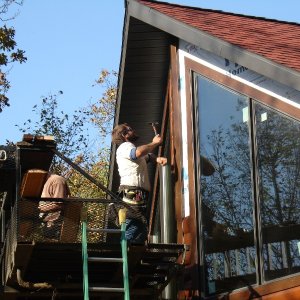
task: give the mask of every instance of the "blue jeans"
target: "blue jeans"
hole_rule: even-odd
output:
[[[143,243],[146,241],[147,237],[147,225],[142,222],[138,220],[134,219],[126,219],[126,231],[125,235],[126,239],[127,240],[134,243]]]

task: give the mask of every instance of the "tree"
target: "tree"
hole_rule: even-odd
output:
[[[77,159],[77,162],[82,162],[86,161],[90,154],[88,129],[86,125],[89,121],[89,118],[83,109],[75,110],[72,116],[59,110],[58,101],[63,94],[61,90],[57,95],[53,94],[42,98],[42,102],[40,106],[36,105],[33,108],[33,112],[38,115],[38,120],[34,121],[31,118],[24,122],[22,126],[16,125],[21,132],[37,135],[50,135],[54,136],[58,151],[73,160]],[[51,170],[60,174],[65,174],[69,171],[69,167],[62,163],[60,159],[55,158],[52,164]]]
[[[100,138],[107,138],[107,136],[112,129],[112,122],[114,117],[116,96],[116,81],[117,73],[113,71],[102,70],[96,84],[105,89],[100,99],[84,108],[76,110],[71,117],[59,109],[58,105],[59,99],[63,94],[62,90],[56,95],[51,95],[42,98],[41,106],[35,105],[32,111],[38,115],[38,119],[34,123],[30,118],[21,125],[15,125],[24,133],[29,133],[37,135],[53,135],[57,144],[57,149],[66,156],[77,163],[96,179],[106,186],[108,181],[109,159],[109,145],[104,141],[99,149],[92,149],[91,144],[93,144],[89,135],[89,129],[88,125],[91,123],[99,129]],[[71,190],[73,195],[83,198],[104,197],[104,193],[98,189],[94,185],[71,168],[59,159],[55,158],[50,169],[54,172],[68,177]]]
[[[58,108],[59,99],[63,94],[62,90],[57,94],[52,94],[47,97],[43,97],[42,100],[41,105],[35,105],[33,108],[33,112],[38,115],[38,119],[34,121],[30,118],[21,125],[16,125],[21,132],[36,135],[52,135],[57,145],[57,150],[64,155],[79,165],[85,165],[85,167],[89,167],[92,154],[92,150],[90,146],[89,135],[87,125],[89,121],[89,116],[85,113],[83,109],[76,110],[71,116]],[[72,188],[71,193],[80,197],[86,197],[85,193],[81,194],[76,188],[76,183],[72,183],[72,179],[78,177],[74,176],[74,170],[66,163],[56,156],[54,156],[50,171],[63,176],[69,178],[69,182]]]
[[[10,83],[7,77],[10,68],[13,62],[17,62],[22,63],[26,61],[25,52],[17,48],[17,44],[15,40],[15,29],[12,27],[7,27],[5,24],[0,27],[0,113],[5,106],[9,106],[9,100],[7,96],[7,93],[10,87]],[[3,23],[15,18],[16,14],[10,17],[5,18],[3,17],[8,15],[8,11],[12,4],[22,5],[23,0],[19,1],[13,0],[2,0],[0,6],[0,18]]]
[[[58,109],[58,100],[64,93],[59,91],[58,95],[52,95],[42,98],[41,106],[35,105],[33,111],[39,116],[37,121],[33,122],[30,118],[21,126],[16,124],[23,133],[27,132],[38,135],[53,135],[57,144],[57,149],[62,153],[79,165],[89,174],[103,185],[107,186],[108,181],[109,161],[109,155],[110,151],[105,141],[100,148],[95,150],[90,147],[91,142],[88,125],[92,122],[100,131],[101,136],[105,137],[105,135],[111,128],[114,112],[116,89],[116,85],[111,79],[111,73],[103,70],[97,84],[106,88],[101,98],[95,104],[91,104],[86,108],[76,110],[71,117]],[[71,191],[71,195],[77,198],[91,199],[92,198],[105,198],[105,192],[98,188],[87,179],[64,162],[59,159],[55,159],[52,164],[51,170],[58,174],[63,175],[68,179],[68,183]],[[88,213],[89,228],[105,226],[107,213],[106,205],[100,203],[96,201],[92,201],[83,204]],[[107,238],[102,234],[95,233],[90,240],[97,241]],[[112,79],[116,75],[113,71]]]
[[[89,105],[87,113],[90,115],[91,121],[99,130],[100,133],[103,137],[109,134],[112,128],[113,119],[115,114],[115,109],[117,90],[117,80],[118,73],[114,71],[110,71],[103,69],[100,73],[98,80],[96,81],[96,85],[97,85],[104,89],[104,91],[101,98],[100,98],[94,103]]]

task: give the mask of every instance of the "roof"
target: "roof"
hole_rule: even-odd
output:
[[[161,2],[156,2],[145,0],[139,0],[140,3],[158,11],[159,12],[190,26],[198,29],[230,43],[259,55],[263,56],[287,67],[300,71],[300,24],[244,15],[236,14],[213,10],[191,7]]]
[[[300,25],[296,23],[274,20],[258,17],[248,16],[213,10],[204,9],[148,0],[127,0],[127,11],[128,15],[165,32],[177,38],[197,46],[214,54],[239,64],[267,77],[294,88],[300,91],[300,60],[298,60],[300,47]]]

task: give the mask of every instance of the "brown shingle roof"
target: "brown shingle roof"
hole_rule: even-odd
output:
[[[277,63],[300,72],[300,24],[237,14],[229,13],[220,11],[197,8],[161,2],[154,2],[146,0],[139,0],[140,3],[153,9],[176,20],[186,24],[251,52],[264,57]]]

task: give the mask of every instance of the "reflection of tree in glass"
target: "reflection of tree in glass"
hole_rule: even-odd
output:
[[[268,111],[268,118],[263,122],[257,122],[258,161],[260,177],[260,197],[263,211],[262,218],[264,225],[275,224],[292,224],[299,223],[300,219],[299,209],[300,205],[300,129],[299,124],[274,112]],[[266,110],[257,106],[257,118],[263,114]]]
[[[296,273],[298,269],[292,270],[293,267],[300,266],[299,252],[297,244],[300,236],[296,227],[292,227],[300,224],[300,202],[300,127],[299,122],[294,121],[284,116],[256,105],[258,158],[258,166],[260,182],[259,186],[264,248],[263,251],[265,267],[271,273],[265,273],[272,278],[280,276],[272,270],[286,269],[287,274]],[[276,235],[271,233],[278,229]],[[260,118],[264,114],[266,118]]]
[[[244,275],[249,274],[255,274],[255,252],[253,236],[252,190],[251,181],[249,139],[248,122],[243,123],[240,118],[230,117],[230,124],[222,124],[216,129],[207,133],[205,146],[207,158],[212,162],[216,170],[212,176],[201,176],[201,191],[203,203],[203,208],[204,234],[206,239],[213,238],[213,245],[220,244],[219,251],[210,254],[206,254],[205,259],[207,270],[207,276],[208,280],[221,280],[224,278]],[[237,104],[238,116],[241,115],[242,106]],[[239,238],[249,231],[247,238],[241,239]],[[236,285],[244,286],[244,283],[237,281]]]
[[[213,130],[207,137],[210,148],[209,158],[217,169],[213,176],[201,178],[202,195],[204,203],[208,206],[214,215],[214,221],[218,223],[223,224],[227,227],[226,234],[234,235],[241,230],[245,231],[249,231],[253,229],[252,220],[251,185],[250,157],[249,150],[249,142],[248,127],[247,123],[236,122],[231,124],[226,130],[221,126],[217,130]]]
[[[213,87],[206,93],[200,94],[200,108],[202,99],[202,109],[199,116],[200,142],[200,155],[205,157],[215,166],[215,172],[209,177],[202,171],[200,180],[202,221],[204,238],[204,255],[207,286],[209,293],[215,292],[219,293],[229,289],[235,289],[256,282],[255,265],[256,250],[254,246],[253,213],[251,166],[248,122],[248,98],[217,87]],[[206,82],[201,82],[203,86]],[[202,167],[200,159],[201,172]]]
[[[216,281],[216,290],[220,292],[245,286],[247,281],[249,285],[255,282],[255,261],[256,253],[254,245],[252,202],[252,193],[250,159],[249,136],[248,124],[242,114],[248,109],[247,100],[238,98],[234,94],[233,98],[229,98],[231,110],[224,111],[215,122],[214,126],[203,123],[200,153],[213,163],[215,171],[210,177],[202,173],[201,180],[202,211],[204,230],[204,238],[206,242],[205,255],[206,277],[208,281]],[[227,286],[224,290],[224,283],[220,283],[225,279],[236,277],[231,283],[227,282]],[[243,275],[243,281],[237,278]]]

